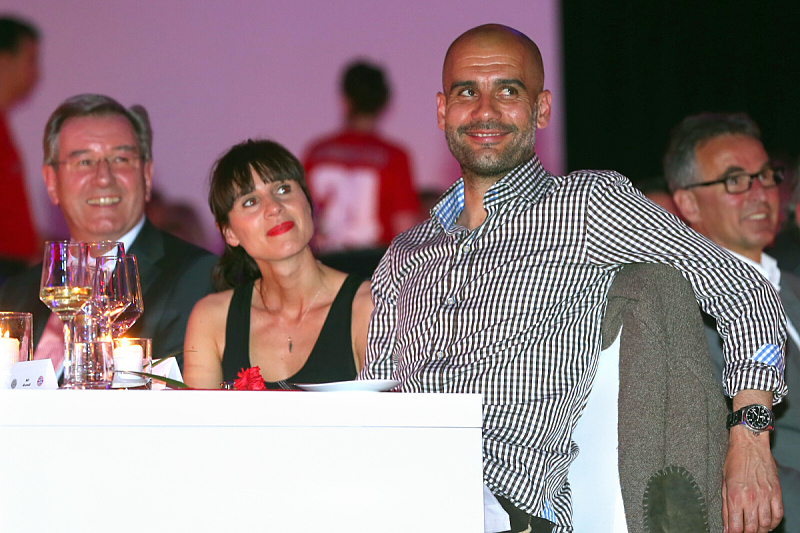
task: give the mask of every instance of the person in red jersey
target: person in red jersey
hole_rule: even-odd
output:
[[[409,158],[403,149],[385,140],[377,131],[378,122],[389,100],[389,90],[382,69],[364,62],[354,62],[346,68],[342,81],[343,100],[346,111],[345,127],[340,131],[314,142],[307,152],[304,162],[309,187],[315,203],[318,232],[315,245],[322,254],[327,253],[388,247],[393,237],[418,221],[418,202],[412,179]]]
[[[31,25],[16,18],[2,17],[0,21],[0,188],[4,192],[0,197],[0,279],[24,269],[27,262],[38,256],[40,244],[28,204],[23,167],[8,124],[7,114],[16,105],[21,102],[31,93],[39,78],[38,54],[39,32]]]

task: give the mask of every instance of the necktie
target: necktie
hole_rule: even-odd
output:
[[[65,349],[62,322],[55,313],[51,313],[41,338],[34,352],[34,360],[39,360],[50,359],[58,379],[60,372],[60,368],[63,362]]]

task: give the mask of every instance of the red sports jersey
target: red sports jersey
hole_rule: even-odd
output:
[[[307,181],[315,204],[315,218],[317,222],[317,244],[320,250],[327,252],[349,249],[361,249],[388,245],[394,236],[391,222],[394,215],[401,212],[417,213],[418,201],[413,185],[408,157],[403,150],[373,134],[350,131],[345,131],[315,142],[307,153],[304,163]]]
[[[7,124],[5,116],[0,112],[0,191],[0,257],[27,260],[32,258],[38,249],[38,237],[32,221],[28,203],[21,161],[14,146]]]

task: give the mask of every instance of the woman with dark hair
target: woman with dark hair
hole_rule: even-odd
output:
[[[214,273],[214,283],[219,292],[205,297],[196,304],[189,319],[184,346],[184,379],[189,386],[196,388],[218,388],[221,382],[234,380],[240,370],[258,366],[268,387],[278,388],[279,382],[300,383],[321,383],[353,379],[363,365],[368,324],[372,308],[369,281],[328,268],[315,259],[309,246],[313,233],[312,204],[300,162],[282,146],[271,141],[249,140],[233,147],[216,162],[212,172],[208,203],[227,246]]]

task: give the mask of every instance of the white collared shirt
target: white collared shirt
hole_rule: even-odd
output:
[[[119,239],[116,241],[122,242],[126,254],[129,253],[130,248],[133,242],[138,235],[142,228],[145,222],[145,217],[144,214],[138,223],[129,231]]]

